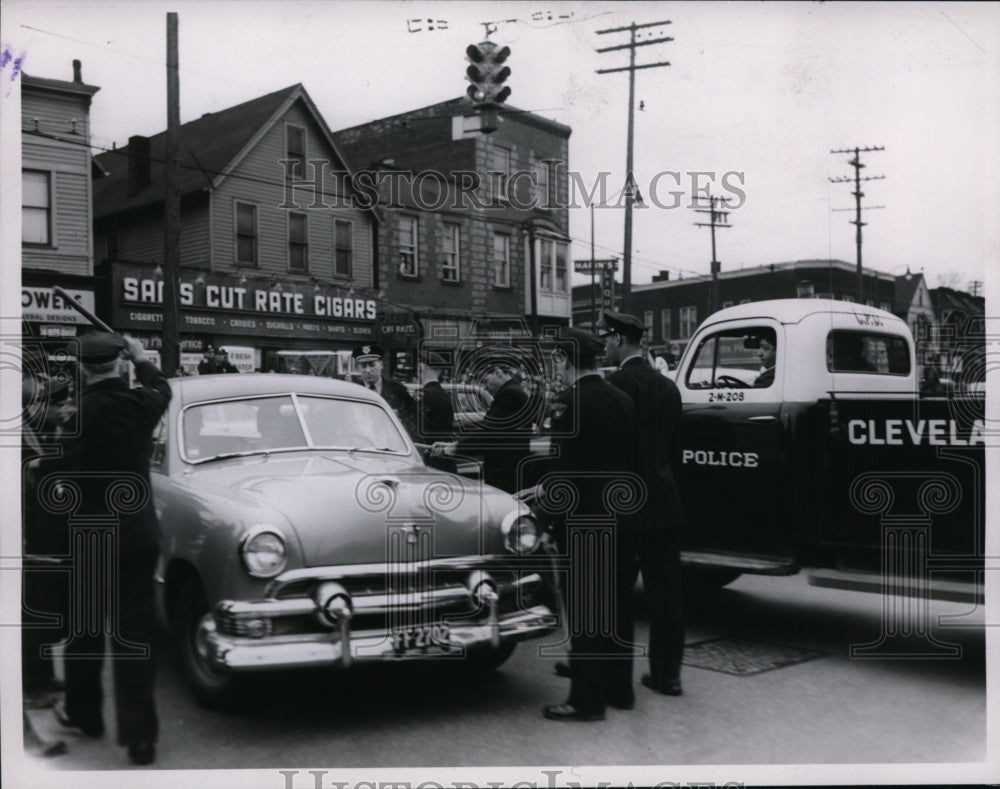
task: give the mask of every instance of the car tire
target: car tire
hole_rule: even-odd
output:
[[[693,568],[687,567],[682,570],[682,584],[684,589],[697,589],[704,590],[719,589],[731,583],[741,576],[742,572],[734,569],[720,568]]]
[[[487,672],[495,670],[508,660],[516,649],[517,643],[512,641],[502,642],[500,648],[482,647],[471,649],[465,659],[465,665],[470,669],[476,672]]]
[[[203,646],[199,643],[201,626],[210,613],[202,586],[196,579],[189,579],[183,585],[174,602],[172,613],[172,627],[176,642],[177,652],[182,669],[194,696],[200,705],[212,709],[220,709],[230,706],[235,699],[238,678],[230,672],[221,671],[210,664]]]

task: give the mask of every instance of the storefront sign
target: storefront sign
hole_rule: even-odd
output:
[[[24,286],[22,290],[21,302],[22,320],[39,323],[90,324],[84,317],[49,288]],[[70,290],[66,291],[77,302],[91,313],[95,313],[94,295],[93,291]]]
[[[255,349],[252,347],[224,345],[219,348],[227,352],[229,361],[238,369],[240,373],[253,373],[257,366]]]
[[[314,337],[350,340],[372,339],[377,315],[377,301],[348,296],[338,289],[299,283],[257,285],[242,283],[234,277],[210,274],[185,273],[181,277],[178,293],[179,331],[246,335],[263,333],[280,337]],[[163,281],[141,267],[119,264],[114,271],[114,319],[116,328],[162,330]]]
[[[410,313],[387,313],[382,316],[378,325],[378,336],[381,343],[389,348],[415,348],[420,339],[423,328]]]

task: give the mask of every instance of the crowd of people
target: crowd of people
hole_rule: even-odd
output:
[[[453,402],[440,383],[451,362],[436,351],[421,352],[418,361],[419,396],[415,401],[404,385],[385,376],[383,348],[376,344],[358,346],[352,354],[362,384],[386,400],[415,441],[427,447],[427,463],[453,473],[460,459],[479,458],[485,483],[529,499],[551,518],[554,545],[568,560],[569,571],[562,585],[570,644],[568,661],[555,664],[555,673],[571,680],[566,701],[544,707],[545,718],[562,721],[603,720],[607,706],[630,710],[634,705],[633,670],[637,648],[650,662],[640,684],[662,695],[680,695],[684,631],[680,584],[680,539],[683,518],[672,468],[682,405],[676,385],[657,371],[640,349],[644,325],[633,316],[608,312],[600,338],[569,326],[553,340],[555,373],[547,380],[529,375],[507,348],[483,352],[477,359],[476,378],[493,396],[487,411],[474,427],[456,431]],[[46,632],[27,628],[22,643],[25,704],[51,707],[59,725],[93,738],[104,736],[101,662],[111,648],[118,741],[135,765],[154,761],[158,724],[153,689],[155,663],[151,648],[153,581],[159,534],[148,475],[152,432],[169,404],[171,387],[137,340],[94,330],[78,340],[83,389],[59,405],[59,392],[39,375],[24,376],[23,441],[28,476],[24,506],[24,547],[28,558],[69,557],[72,521],[50,503],[74,489],[79,523],[114,522],[112,570],[119,587],[90,607],[93,616],[111,623],[90,622],[85,634],[64,642],[64,682],[56,680]],[[98,594],[96,574],[61,586],[27,572],[24,590],[25,611],[81,611],[69,594]],[[647,599],[650,631],[648,645],[635,645],[631,592],[641,571]],[[541,461],[531,456],[530,442],[544,418],[550,418],[551,454]],[[117,499],[107,491],[124,483],[130,486],[120,513],[106,511]],[[225,371],[226,358],[213,352],[204,359],[205,373]],[[55,438],[61,451],[48,453],[36,437]],[[605,378],[597,366],[599,359],[618,369]],[[132,364],[136,386],[122,374]],[[104,632],[115,634],[109,647],[104,644]]]

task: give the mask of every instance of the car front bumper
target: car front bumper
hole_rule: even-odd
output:
[[[221,601],[202,622],[196,639],[204,657],[219,670],[242,672],[311,667],[349,667],[353,664],[405,660],[462,659],[472,651],[500,648],[503,644],[537,637],[558,629],[558,617],[551,604],[548,583],[543,572],[521,572],[502,577],[474,568],[463,583],[421,591],[351,593],[357,587],[345,579],[314,577],[309,594],[284,598],[277,595],[254,601]],[[302,584],[301,578],[292,578],[290,582]],[[291,622],[296,632],[286,632]]]

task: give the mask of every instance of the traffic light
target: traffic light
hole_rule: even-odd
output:
[[[483,109],[494,108],[507,100],[511,93],[511,88],[502,84],[511,74],[510,68],[504,65],[510,54],[510,48],[506,46],[500,47],[488,40],[466,47],[466,58],[470,64],[466,71],[466,77],[471,83],[466,93],[476,106]]]

